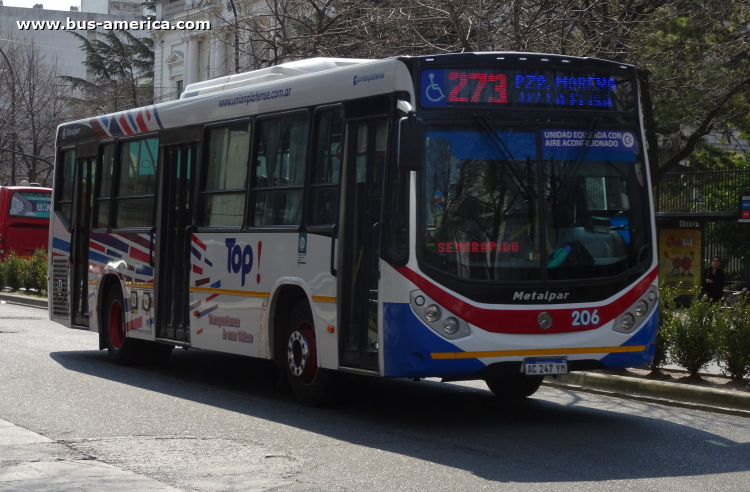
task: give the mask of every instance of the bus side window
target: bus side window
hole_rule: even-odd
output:
[[[116,228],[138,228],[152,227],[154,220],[154,214],[158,142],[158,138],[150,138],[125,142],[120,146],[121,154],[118,190],[114,199],[116,204]]]
[[[254,200],[254,226],[297,225],[301,223],[303,190],[307,152],[308,117],[304,113],[280,118],[261,121],[257,123],[257,151],[256,182],[253,190]]]
[[[62,213],[66,220],[70,223],[72,215],[72,205],[74,185],[75,175],[75,150],[70,150],[62,153],[62,164],[59,177],[60,183],[58,190],[58,197],[57,202]]]
[[[107,228],[109,225],[109,217],[113,178],[114,174],[115,150],[115,146],[113,142],[104,146],[101,155],[102,166],[101,167],[101,177],[98,189],[95,190],[95,194],[94,228]]]
[[[315,147],[313,177],[311,185],[311,195],[307,224],[312,225],[333,225],[337,220],[339,188],[339,179],[343,146],[343,122],[341,109],[316,113],[314,131]]]
[[[205,227],[241,227],[244,215],[250,141],[250,123],[241,123],[225,127],[214,128],[209,131],[208,155],[202,197],[201,225]]]

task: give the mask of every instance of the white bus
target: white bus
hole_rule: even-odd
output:
[[[470,53],[377,60],[309,59],[189,85],[179,100],[68,123],[58,128],[49,264],[49,318],[67,326],[99,333],[99,345],[120,365],[144,357],[167,359],[173,347],[198,348],[269,359],[286,371],[295,394],[303,403],[318,404],[330,396],[339,371],[379,377],[483,379],[499,397],[518,398],[533,395],[546,374],[647,365],[654,354],[657,304],[657,261],[648,170],[634,67],[601,60],[525,53]]]

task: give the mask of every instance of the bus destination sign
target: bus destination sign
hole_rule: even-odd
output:
[[[440,107],[525,108],[582,109],[589,110],[630,111],[634,109],[634,98],[630,77],[607,73],[577,72],[557,70],[527,69],[476,69],[450,68],[422,70],[421,78],[420,101],[423,107],[434,108]]]

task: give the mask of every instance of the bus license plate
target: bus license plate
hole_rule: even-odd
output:
[[[547,375],[566,374],[568,373],[567,360],[563,358],[558,358],[554,359],[528,359],[524,361],[524,373],[528,375]]]

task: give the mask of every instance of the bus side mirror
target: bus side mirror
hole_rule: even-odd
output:
[[[418,171],[422,169],[424,142],[424,123],[422,119],[416,117],[416,113],[410,113],[399,121],[398,144],[398,165],[399,169],[410,171]]]

